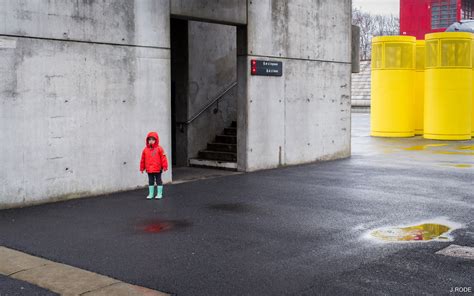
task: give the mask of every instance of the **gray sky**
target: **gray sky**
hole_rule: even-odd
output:
[[[399,4],[400,0],[353,0],[353,7],[361,8],[361,10],[374,14],[392,14],[398,16],[399,14]]]

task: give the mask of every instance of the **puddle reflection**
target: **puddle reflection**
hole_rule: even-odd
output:
[[[374,237],[380,240],[387,241],[427,241],[437,239],[444,240],[449,238],[442,235],[448,232],[451,228],[447,226],[440,224],[433,224],[429,223],[427,224],[422,224],[414,226],[404,227],[396,227],[384,228],[375,230],[370,234]]]
[[[168,220],[155,219],[151,220],[145,221],[137,226],[137,230],[141,232],[150,233],[159,233],[166,232],[172,230],[182,229],[191,226],[191,223],[186,220]]]
[[[448,144],[426,144],[424,145],[419,145],[406,148],[404,148],[404,150],[409,151],[419,151],[426,150],[426,148],[431,147],[441,147],[448,146]]]

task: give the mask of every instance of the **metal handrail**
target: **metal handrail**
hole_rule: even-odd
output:
[[[191,123],[196,119],[202,114],[215,103],[219,101],[222,97],[234,87],[237,85],[237,82],[233,82],[232,84],[223,91],[216,96],[212,101],[207,104],[198,112],[185,122],[176,122],[182,126],[183,125],[188,125]]]

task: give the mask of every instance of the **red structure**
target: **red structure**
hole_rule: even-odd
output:
[[[424,39],[424,35],[428,33],[445,31],[446,28],[453,23],[460,20],[472,19],[474,16],[473,10],[474,6],[474,0],[400,0],[400,34],[414,36],[418,39]]]

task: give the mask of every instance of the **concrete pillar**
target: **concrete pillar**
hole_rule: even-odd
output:
[[[353,25],[352,26],[352,34],[351,38],[352,42],[351,43],[351,55],[352,69],[352,73],[359,73],[360,71],[360,27]]]
[[[248,2],[247,47],[244,51],[248,54],[239,56],[239,170],[250,171],[345,157],[350,156],[350,91],[351,59],[351,0],[337,1],[327,0],[315,1],[293,0],[262,0]],[[250,76],[249,65],[251,59],[279,61],[283,63],[283,77]]]

